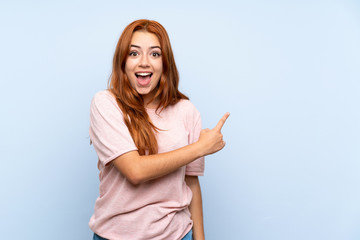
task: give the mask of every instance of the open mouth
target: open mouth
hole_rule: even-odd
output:
[[[139,73],[135,73],[136,79],[137,77],[137,82],[142,86],[146,86],[151,82],[151,78],[153,74],[150,72],[137,72]]]
[[[135,75],[137,78],[142,77],[140,78],[151,77],[152,75],[152,73],[148,72],[146,73],[135,73]]]

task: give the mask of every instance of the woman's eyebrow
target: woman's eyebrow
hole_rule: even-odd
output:
[[[131,44],[130,47],[140,48],[141,50],[141,47],[137,45]],[[159,46],[151,46],[150,49],[159,48],[161,51],[161,47]]]

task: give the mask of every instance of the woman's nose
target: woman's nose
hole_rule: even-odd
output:
[[[145,55],[143,55],[140,60],[139,65],[141,67],[148,67],[149,66],[149,62],[147,56]]]

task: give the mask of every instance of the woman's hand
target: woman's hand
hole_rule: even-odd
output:
[[[200,132],[200,136],[198,142],[202,147],[203,151],[202,155],[204,156],[207,155],[212,154],[222,149],[225,145],[225,141],[223,141],[223,136],[221,132],[221,130],[226,121],[230,114],[231,113],[226,113],[220,120],[216,126],[212,129],[204,129]]]

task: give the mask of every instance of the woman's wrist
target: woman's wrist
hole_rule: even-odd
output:
[[[197,159],[201,157],[204,157],[206,155],[205,148],[201,141],[200,140],[192,144],[195,149],[196,156],[195,159]]]

